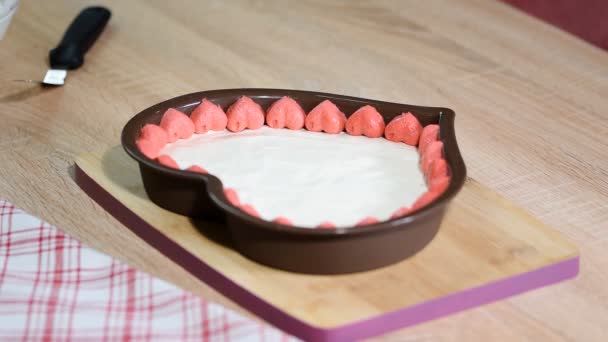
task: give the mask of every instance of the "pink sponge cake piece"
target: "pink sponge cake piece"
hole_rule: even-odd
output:
[[[225,190],[224,188],[224,196],[225,194],[227,200],[233,205],[238,207],[240,204],[240,200],[238,195],[235,190],[230,188],[226,188]]]
[[[255,102],[250,98],[246,96],[242,96],[227,109],[227,129],[233,132],[239,132],[245,129],[251,129],[253,130],[261,128],[264,124],[264,112],[260,105]]]
[[[373,217],[367,217],[357,223],[356,226],[363,226],[368,225],[375,224],[379,222],[379,220]]]
[[[426,147],[425,151],[422,155],[421,162],[422,170],[425,175],[428,175],[431,162],[436,159],[440,159],[443,158],[443,142],[439,141],[433,141]]]
[[[273,220],[273,222],[281,224],[286,225],[292,226],[293,225],[291,221],[288,219],[282,216],[280,216]]]
[[[197,165],[193,165],[186,169],[189,171],[200,173],[201,173],[205,174],[209,172],[205,169]]]
[[[422,126],[418,120],[413,114],[408,112],[409,113],[404,113],[392,119],[385,129],[385,135],[386,139],[396,142],[403,142],[414,147],[418,144],[419,138],[422,130]]]
[[[271,104],[266,116],[266,122],[269,127],[277,129],[286,128],[293,130],[303,129],[306,116],[305,112],[297,102],[289,97],[285,96]]]
[[[136,144],[141,152],[147,157],[151,159],[155,159],[168,141],[168,136],[165,130],[158,126],[153,124],[146,124],[141,130],[140,137],[136,140]]]
[[[179,169],[179,167],[175,160],[170,157],[171,156],[166,155],[162,155],[157,158],[157,159],[159,163],[168,167]]]
[[[204,134],[210,130],[217,131],[221,131],[225,129],[227,125],[227,116],[221,107],[204,98],[201,102],[193,111],[190,116],[190,118],[194,124],[195,132],[199,134]]]
[[[319,132],[323,131],[327,133],[334,134],[341,133],[344,129],[345,124],[347,120],[345,114],[334,104],[330,100],[325,100],[313,108],[306,117],[305,124],[306,129],[310,131]]]
[[[428,145],[432,142],[438,140],[439,136],[439,126],[435,124],[431,124],[424,127],[421,132],[418,145],[419,153],[422,155],[425,151]]]
[[[374,107],[369,105],[365,105],[353,113],[348,119],[345,125],[346,131],[348,134],[356,136],[364,135],[371,138],[381,137],[383,135],[385,127],[384,119]]]
[[[160,127],[164,129],[168,133],[168,142],[174,142],[179,139],[185,139],[190,137],[194,132],[194,125],[191,119],[185,114],[173,108],[169,108],[164,114],[162,118],[160,123]]]

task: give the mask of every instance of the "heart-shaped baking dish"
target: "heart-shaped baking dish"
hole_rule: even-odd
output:
[[[125,126],[122,133],[122,144],[127,153],[138,162],[145,190],[150,200],[161,207],[176,213],[196,218],[211,218],[222,220],[232,239],[232,246],[243,255],[260,263],[273,267],[296,272],[323,274],[347,273],[368,270],[398,262],[418,252],[430,242],[438,231],[448,203],[459,191],[465,182],[466,169],[457,145],[454,128],[455,113],[448,108],[415,106],[332,94],[307,91],[256,88],[250,89],[231,89],[204,91],[181,96],[153,105],[134,116]],[[289,96],[298,102],[307,113],[319,103],[329,99],[348,117],[360,107],[366,105],[374,106],[387,122],[402,113],[411,112],[422,125],[438,124],[451,179],[448,188],[430,204],[403,217],[355,228],[317,229],[305,229],[267,221],[247,214],[231,204],[224,195],[222,181],[213,175],[190,172],[168,167],[148,158],[137,148],[136,141],[144,124],[159,124],[166,109],[175,108],[188,115],[205,98],[220,106],[225,110],[241,96],[249,96],[265,110],[275,101],[284,96]]]

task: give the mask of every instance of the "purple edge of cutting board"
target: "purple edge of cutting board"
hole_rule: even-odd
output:
[[[75,170],[75,182],[96,202],[137,235],[170,259],[207,284],[248,310],[284,331],[304,340],[325,341],[342,341],[373,337],[394,330],[410,326],[495,301],[517,294],[574,277],[579,273],[579,260],[578,256],[530,271],[414,305],[370,318],[345,325],[331,328],[320,328],[301,321],[251,293],[193,255],[150,225],[130,210],[99,185],[76,165]]]

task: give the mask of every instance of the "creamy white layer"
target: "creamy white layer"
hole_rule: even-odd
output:
[[[265,126],[258,130],[248,130],[238,133],[224,131],[199,134],[167,145],[161,153],[171,156],[183,170],[194,164],[201,166],[220,179],[224,186],[235,189],[242,203],[253,205],[264,220],[272,220],[279,216],[287,217],[297,226],[314,227],[324,221],[329,221],[340,227],[352,226],[365,217],[372,216],[382,221],[389,219],[392,213],[402,206],[409,206],[423,193],[427,191],[423,175],[418,167],[419,155],[415,147],[378,138],[356,137],[343,133],[336,135],[299,130],[273,129]]]

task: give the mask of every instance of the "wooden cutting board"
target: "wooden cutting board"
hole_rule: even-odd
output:
[[[578,251],[575,246],[556,232],[494,192],[470,178],[452,203],[436,238],[420,253],[402,262],[376,270],[354,274],[324,276],[296,274],[270,268],[251,261],[231,249],[228,244],[202,234],[196,227],[212,224],[189,219],[162,209],[148,200],[142,185],[137,164],[126,155],[119,145],[107,151],[83,154],[76,159],[76,182],[98,203],[144,240],[191,273],[247,309],[283,330],[306,340],[325,341],[339,341],[368,337],[422,322],[576,276],[579,265]]]

